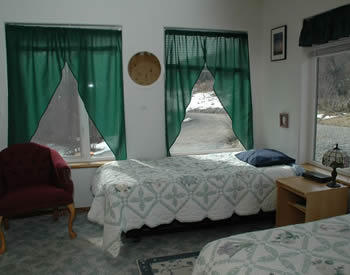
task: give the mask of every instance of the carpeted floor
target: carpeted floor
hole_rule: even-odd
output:
[[[162,230],[142,231],[137,232],[145,232],[140,240],[124,236],[120,255],[116,258],[111,257],[108,253],[103,252],[101,248],[103,228],[98,225],[91,223],[87,220],[87,213],[79,213],[73,226],[78,235],[76,239],[70,241],[67,231],[67,216],[60,217],[59,221],[54,222],[52,216],[48,215],[10,220],[10,229],[5,232],[7,247],[7,252],[0,256],[0,274],[11,275],[33,274],[37,275],[42,274],[107,274],[120,275],[138,274],[136,260],[154,257],[178,254],[200,250],[205,244],[213,240],[231,235],[249,231],[266,229],[274,226],[274,218],[241,218],[237,221],[226,223],[216,223],[210,227],[198,228],[198,224],[194,226],[187,226],[185,231],[175,233],[171,232],[164,233]]]

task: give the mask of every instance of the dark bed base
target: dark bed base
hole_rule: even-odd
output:
[[[264,212],[260,211],[258,214],[246,216],[239,216],[235,214],[227,219],[215,221],[210,220],[207,218],[199,222],[183,223],[176,221],[176,220],[169,224],[165,225],[161,225],[154,228],[151,228],[147,226],[143,226],[142,228],[128,231],[127,233],[123,233],[123,237],[129,238],[135,241],[139,241],[142,236],[152,235],[156,235],[170,233],[175,233],[193,230],[207,228],[219,227],[232,225],[234,223],[248,224],[253,223],[258,223],[262,221],[266,221],[274,225],[275,219],[275,211],[269,212]]]

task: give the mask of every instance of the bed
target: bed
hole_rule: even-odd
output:
[[[282,227],[261,231],[247,233],[236,235],[209,243],[202,249],[196,261],[192,275],[219,274],[255,274],[259,275],[286,274],[294,275],[297,274],[312,274],[343,275],[350,274],[350,215],[348,214],[327,219],[301,224]]]
[[[97,169],[92,185],[92,191],[94,198],[88,216],[88,220],[104,225],[103,248],[108,251],[114,256],[118,255],[121,244],[121,233],[144,226],[155,227],[162,224],[168,224],[175,220],[182,222],[193,222],[200,221],[207,217],[212,220],[218,220],[231,217],[234,213],[241,215],[247,215],[256,214],[261,210],[266,212],[274,210],[276,198],[275,182],[276,178],[294,176],[296,175],[296,166],[285,165],[257,168],[237,159],[233,152],[213,154],[170,157],[158,160],[146,161],[133,160],[115,161],[106,164]]]

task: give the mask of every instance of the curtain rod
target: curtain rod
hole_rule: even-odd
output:
[[[57,23],[32,23],[14,22],[6,22],[5,24],[11,25],[28,26],[48,27],[58,27],[77,28],[92,28],[111,29],[115,29],[120,30],[123,28],[119,25],[107,25],[101,24],[103,25],[84,24],[73,24],[61,23],[63,24]]]
[[[165,30],[171,30],[188,31],[196,31],[211,32],[215,32],[232,33],[240,33],[245,34],[248,32],[246,31],[238,31],[228,30],[218,29],[214,29],[194,28],[186,28],[168,27],[164,27]]]

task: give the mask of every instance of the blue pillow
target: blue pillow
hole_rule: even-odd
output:
[[[241,152],[235,155],[239,160],[246,162],[256,167],[260,167],[278,165],[288,164],[295,163],[295,159],[291,158],[288,156],[279,151],[271,149],[257,149],[259,150],[252,149],[254,150],[250,150],[243,152]]]

